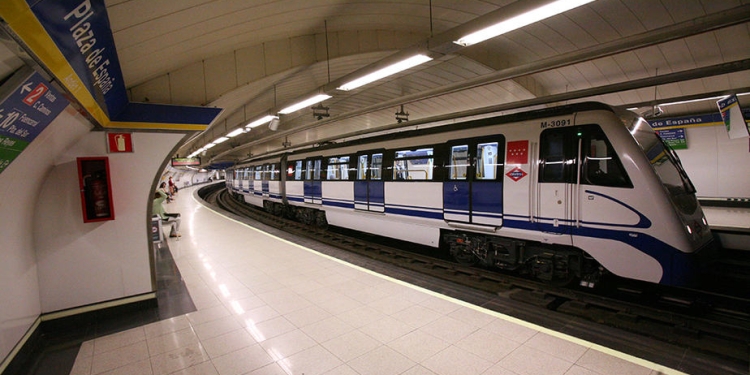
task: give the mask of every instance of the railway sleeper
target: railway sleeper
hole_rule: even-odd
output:
[[[476,265],[510,271],[531,276],[545,282],[557,285],[567,285],[579,280],[582,286],[593,288],[603,274],[604,270],[597,262],[580,249],[568,246],[542,244],[542,243],[461,231],[445,231],[442,236],[444,241],[449,247],[450,254],[460,264]]]

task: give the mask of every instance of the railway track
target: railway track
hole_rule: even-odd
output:
[[[295,234],[313,239],[379,261],[397,265],[403,268],[549,310],[628,331],[680,347],[691,353],[699,352],[729,360],[747,373],[750,356],[750,299],[708,292],[667,288],[630,281],[619,281],[604,289],[604,294],[573,288],[560,287],[480,268],[463,266],[454,262],[424,255],[331,231],[275,216],[235,199],[219,184],[217,191],[205,191],[204,200],[225,210]],[[723,369],[715,373],[734,373]]]

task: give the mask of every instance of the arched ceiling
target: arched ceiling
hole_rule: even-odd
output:
[[[299,146],[384,128],[396,128],[452,113],[475,115],[485,112],[507,112],[574,101],[593,100],[645,112],[656,104],[734,92],[750,92],[750,0],[599,0],[464,49],[450,43],[456,30],[470,29],[487,18],[500,17],[510,7],[539,0],[422,0],[400,1],[374,0],[287,0],[283,1],[209,0],[152,1],[146,0],[105,0],[117,49],[131,101],[214,106],[226,109],[205,133],[197,134],[177,152],[183,157],[219,137],[305,95],[321,90],[334,94],[322,104],[330,109],[330,118],[315,119],[309,107],[282,117],[278,131],[273,132],[263,125],[207,150],[203,162],[237,161],[283,148],[283,143]],[[331,83],[395,54],[418,50],[430,52],[436,59],[404,72],[351,91],[331,90]],[[715,99],[663,107],[665,117],[716,111]],[[410,121],[397,125],[395,114],[403,104]],[[741,104],[749,106],[750,96],[740,96]]]

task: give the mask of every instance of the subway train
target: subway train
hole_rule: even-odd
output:
[[[697,200],[694,187],[674,151],[666,145],[644,119],[634,114],[594,102],[479,119],[455,119],[449,124],[375,136],[264,156],[239,163],[227,172],[226,186],[236,197],[275,214],[292,216],[308,224],[331,225],[447,250],[458,262],[514,271],[552,283],[574,283],[593,288],[604,274],[611,273],[620,277],[673,286],[693,286],[701,261],[714,251],[713,236]]]

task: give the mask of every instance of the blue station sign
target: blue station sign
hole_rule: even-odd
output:
[[[24,67],[15,73],[0,89],[0,173],[69,105],[68,101],[40,75],[31,69]]]
[[[220,108],[142,103],[129,103],[127,92],[108,17],[104,0],[1,0],[0,5],[0,16],[23,41],[29,50],[57,79],[60,83],[91,116],[97,123],[106,128],[182,130],[203,130],[214,121],[221,112]]]

